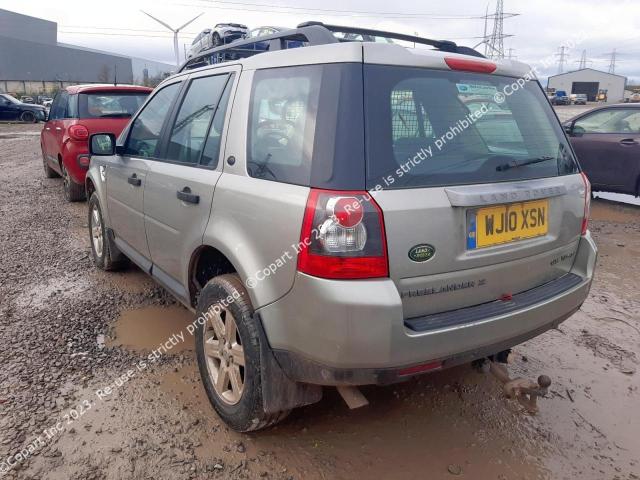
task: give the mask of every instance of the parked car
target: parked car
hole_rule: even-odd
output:
[[[632,103],[640,103],[640,93],[633,93],[629,98],[629,102]]]
[[[245,37],[248,31],[245,25],[234,23],[219,23],[212,29],[206,29],[196,36],[187,54],[187,59],[191,58],[199,52],[237,40]]]
[[[77,85],[61,90],[54,98],[48,119],[41,133],[41,146],[45,175],[50,178],[62,175],[65,196],[68,201],[79,201],[85,199],[84,182],[90,159],[88,141],[90,134],[98,132],[107,132],[118,135],[152,90],[151,88],[131,85]]]
[[[583,170],[591,182],[594,191],[607,191],[640,196],[640,105],[619,104],[597,108],[568,120],[564,125]]]
[[[0,121],[13,121],[17,120],[32,123],[36,123],[40,121],[44,121],[46,118],[45,108],[41,106],[32,104],[24,103],[18,100],[14,97],[8,94],[0,94]]]
[[[21,102],[30,104],[34,104],[35,102],[33,97],[29,96],[22,96],[20,99]]]
[[[263,36],[271,35],[291,29],[288,27],[281,27],[267,26],[263,26],[252,29],[248,34],[246,38],[248,39],[252,39]],[[299,40],[285,40],[287,49],[296,48],[304,46],[304,42]],[[263,51],[268,49],[268,42],[255,42],[252,47],[256,50],[263,50]]]
[[[554,95],[551,99],[551,104],[554,105],[569,105],[571,104],[570,97],[567,95],[566,91],[558,90],[557,90]]]
[[[588,97],[586,94],[575,94],[575,98],[572,101],[573,104],[578,105],[587,105]]]
[[[465,107],[460,94],[484,96],[488,103],[530,70],[517,63],[461,54],[455,44],[432,42],[443,50],[414,49],[387,43],[337,41],[330,29],[316,25],[298,28],[298,35],[313,41],[310,47],[256,53],[248,58],[183,71],[162,82],[120,135],[94,134],[90,140],[92,159],[85,186],[89,199],[88,227],[94,263],[105,271],[119,268],[128,257],[198,315],[194,321],[196,354],[204,387],[213,406],[228,425],[239,431],[256,430],[278,422],[293,408],[320,400],[323,385],[354,393],[354,386],[390,383],[502,352],[561,323],[578,309],[588,294],[596,262],[596,247],[587,228],[590,191],[562,128],[538,83],[528,82],[505,98],[481,130],[472,119],[487,106]]]

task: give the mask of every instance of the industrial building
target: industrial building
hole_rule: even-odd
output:
[[[142,83],[154,77],[163,77],[175,68],[168,64],[64,44],[57,41],[57,23],[50,21],[0,9],[0,92],[18,93],[27,95],[50,94],[65,86],[83,83],[99,83],[112,82],[117,79],[117,83]]]
[[[589,68],[585,68],[579,70],[563,73],[549,77],[548,82],[548,88],[567,92],[567,94],[586,94],[589,101],[595,101],[599,92],[606,91],[607,103],[617,103],[623,101],[627,81],[626,77]]]

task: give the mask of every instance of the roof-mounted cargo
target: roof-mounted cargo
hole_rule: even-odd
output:
[[[305,22],[300,24],[296,28],[258,37],[236,41],[226,45],[216,47],[203,51],[187,61],[180,67],[179,72],[208,65],[237,60],[265,52],[351,41],[374,41],[378,38],[390,40],[399,40],[433,47],[436,50],[485,58],[482,54],[469,47],[459,46],[454,42],[446,40],[435,40],[416,36],[378,30],[326,24],[319,22]],[[335,34],[343,34],[342,38]]]

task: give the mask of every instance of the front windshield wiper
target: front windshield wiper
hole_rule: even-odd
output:
[[[541,156],[541,157],[530,159],[519,163],[515,161],[499,165],[496,167],[496,171],[505,171],[510,169],[544,162],[556,159],[555,157],[549,156]]]

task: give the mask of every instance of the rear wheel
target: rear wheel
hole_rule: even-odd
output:
[[[277,423],[286,417],[289,411],[265,414],[262,397],[260,349],[260,337],[253,316],[253,308],[247,293],[237,274],[225,274],[214,278],[208,282],[201,292],[197,308],[198,318],[203,320],[197,323],[196,338],[196,351],[200,373],[208,397],[212,405],[221,418],[234,430],[244,432],[262,429]],[[227,299],[236,299],[229,303]]]
[[[127,263],[127,259],[117,248],[114,243],[110,238],[105,227],[102,215],[101,208],[97,194],[94,192],[89,200],[88,222],[93,261],[96,266],[106,271],[116,270],[121,268]]]
[[[44,171],[46,178],[55,178],[59,177],[59,174],[48,165],[48,162],[44,153],[44,151],[42,148],[42,153],[43,165]]]
[[[74,202],[81,201],[86,199],[86,195],[84,185],[79,184],[74,182],[64,164],[62,162],[63,184],[65,198],[70,202]]]
[[[23,122],[32,123],[37,123],[38,121],[37,117],[36,116],[33,112],[26,111],[21,114],[20,118]]]

